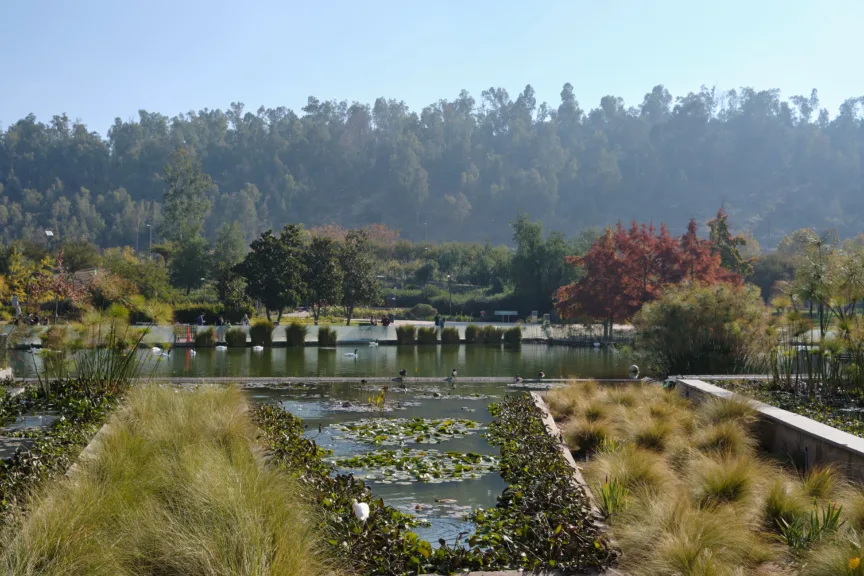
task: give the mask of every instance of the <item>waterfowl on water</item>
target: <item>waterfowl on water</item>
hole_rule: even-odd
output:
[[[457,376],[457,371],[454,367],[451,372],[451,378],[456,378]]]
[[[261,345],[256,345],[252,347],[253,352],[254,351],[259,352],[264,350],[264,347]]]
[[[349,352],[344,354],[345,357],[352,358],[358,358],[358,353],[357,355],[358,350],[356,349],[355,348],[354,352]]]
[[[403,369],[399,371],[399,376],[405,378],[403,377],[407,376],[407,370],[405,369]]]
[[[545,378],[545,372],[541,370],[541,371],[538,372],[538,378],[541,379]]]
[[[514,383],[519,384],[517,383],[521,383],[523,379],[522,379],[520,375],[517,374],[514,378]]]
[[[371,341],[370,343],[369,341],[369,346],[372,347],[378,347],[379,345],[377,341]]]
[[[225,351],[227,350],[227,346],[225,345],[217,345],[215,348],[216,351]]]
[[[367,384],[367,380],[363,379],[362,378],[360,382],[362,385],[366,385]]]
[[[195,356],[197,353],[195,349],[191,349],[190,348],[189,353],[191,356]]]

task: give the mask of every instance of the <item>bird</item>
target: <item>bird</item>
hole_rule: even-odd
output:
[[[514,383],[516,383],[517,384],[522,382],[522,379],[520,375],[518,373],[514,378]]]
[[[545,378],[545,372],[541,370],[541,371],[538,372],[538,378],[541,379]]]
[[[453,368],[451,372],[451,378],[454,378],[454,380],[457,376],[457,369]]]
[[[365,385],[367,384],[367,380],[363,379],[361,379],[360,383],[362,384],[360,385]]]
[[[254,351],[259,352],[264,350],[264,347],[261,345],[256,345],[252,347],[253,352]]]
[[[227,346],[225,345],[217,345],[215,348],[216,351],[225,351],[227,350]]]
[[[377,341],[370,341],[369,344],[370,347],[378,347],[379,345]]]
[[[399,376],[403,378],[407,376],[407,371],[406,369],[402,369],[399,373]]]
[[[197,353],[195,349],[191,349],[190,348],[189,353],[191,356],[195,356]]]
[[[358,350],[356,349],[355,348],[354,352],[349,352],[344,354],[345,357],[352,358],[358,358],[358,353],[357,355]]]
[[[353,510],[355,515],[361,522],[365,522],[369,517],[370,513],[369,504],[361,502],[359,504],[355,498],[352,503]]]
[[[602,345],[598,342],[594,342],[593,346],[595,347],[593,348],[600,348],[601,346]]]
[[[163,350],[159,347],[158,346],[154,346],[151,350],[153,354],[161,354]]]

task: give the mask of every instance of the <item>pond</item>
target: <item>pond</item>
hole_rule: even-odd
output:
[[[374,495],[394,507],[428,521],[429,525],[414,530],[421,537],[435,544],[440,537],[452,544],[460,533],[471,531],[471,525],[462,518],[473,507],[493,508],[506,485],[496,471],[484,470],[498,455],[498,450],[487,443],[482,429],[493,421],[487,407],[508,392],[519,393],[502,384],[406,384],[404,389],[397,383],[389,385],[385,395],[385,412],[379,413],[368,401],[382,389],[376,385],[361,385],[354,382],[292,385],[279,388],[250,388],[246,390],[252,401],[277,404],[301,418],[308,427],[307,436],[334,453],[327,460],[337,463],[337,468],[363,479],[369,484]],[[471,455],[470,472],[454,473],[453,465],[444,473],[410,470],[412,466],[393,466],[392,458],[379,458],[379,464],[390,464],[387,470],[379,466],[355,467],[353,462],[341,465],[348,459],[385,450],[394,451],[398,456],[409,450],[412,455],[421,454],[413,463],[426,462],[432,457],[450,452]],[[445,432],[435,437],[437,429]],[[437,424],[431,427],[426,424],[431,421]]]
[[[357,358],[348,358],[344,354],[355,350],[348,347],[328,348],[309,347],[299,348],[271,348],[258,352],[248,348],[217,351],[211,348],[198,350],[193,356],[188,349],[175,348],[170,355],[153,364],[154,375],[182,377],[394,377],[404,368],[413,377],[447,377],[455,367],[460,376],[513,376],[517,374],[530,379],[543,369],[547,378],[627,378],[629,359],[615,349],[582,348],[530,343],[517,348],[476,344],[445,346],[358,346]],[[17,378],[35,377],[36,369],[42,370],[42,360],[39,354],[32,355],[26,352],[10,351],[10,363]],[[152,352],[140,351],[142,358],[154,359]]]

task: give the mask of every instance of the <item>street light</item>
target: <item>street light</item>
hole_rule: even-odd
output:
[[[149,230],[149,238],[148,255],[148,259],[151,257],[152,253],[152,228],[151,224],[147,223],[146,226]]]
[[[451,279],[451,275],[448,274],[447,277],[448,284],[449,302],[449,316],[452,317],[452,296]]]

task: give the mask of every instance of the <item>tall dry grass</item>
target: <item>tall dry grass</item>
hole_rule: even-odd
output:
[[[623,502],[608,520],[623,552],[621,569],[636,576],[718,576],[799,574],[803,575],[864,575],[864,548],[864,490],[848,482],[833,468],[814,468],[805,475],[784,468],[758,453],[753,428],[758,414],[749,403],[734,400],[712,399],[697,406],[682,398],[677,392],[642,384],[604,387],[581,382],[548,393],[550,410],[561,425],[567,445],[585,462],[583,472],[599,502],[614,488]],[[815,510],[834,504],[841,506],[842,529],[826,535],[802,552],[793,550],[783,542],[781,525],[807,518]]]
[[[33,497],[30,515],[18,519],[5,533],[0,572],[14,575],[79,574],[115,576],[132,575],[318,575],[331,573],[318,552],[317,542],[300,489],[285,475],[263,466],[256,445],[256,431],[241,393],[235,389],[204,389],[187,393],[152,385],[134,389],[112,420],[93,459],[86,461],[73,479],[62,479]]]

